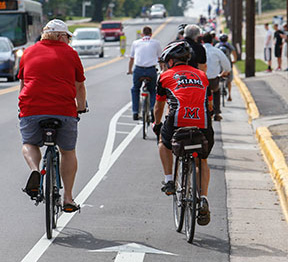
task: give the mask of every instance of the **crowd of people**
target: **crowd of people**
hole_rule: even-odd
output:
[[[204,133],[209,145],[209,152],[202,159],[201,183],[202,187],[201,201],[198,221],[198,225],[207,225],[210,221],[210,215],[208,199],[208,188],[210,177],[210,172],[207,160],[214,143],[214,134],[212,120],[221,121],[219,78],[227,76],[229,90],[228,101],[232,101],[231,91],[232,71],[232,63],[236,61],[236,54],[235,47],[228,41],[228,34],[221,34],[218,41],[214,30],[202,34],[201,28],[195,24],[179,24],[178,29],[178,34],[175,41],[169,43],[161,53],[160,42],[152,38],[152,29],[146,25],[142,30],[142,38],[135,40],[132,44],[128,69],[128,74],[133,74],[133,85],[131,89],[132,101],[133,120],[138,120],[139,96],[141,85],[140,78],[149,76],[152,80],[149,87],[151,98],[151,113],[154,119],[153,130],[160,139],[158,145],[160,158],[162,163],[164,175],[164,184],[161,191],[170,196],[175,193],[175,187],[173,179],[173,161],[171,139],[175,130],[180,127],[191,126],[196,126]],[[155,78],[156,66],[159,61],[161,71],[157,82]],[[165,113],[165,123],[161,122]],[[164,110],[168,104],[168,111]]]

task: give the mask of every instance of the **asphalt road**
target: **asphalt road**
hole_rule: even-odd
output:
[[[246,168],[244,163],[252,162],[240,155],[243,149],[247,149],[248,154],[256,148],[249,145],[242,149],[239,132],[232,127],[245,117],[245,110],[236,103],[226,109],[228,123],[214,123],[215,137],[216,142],[209,160],[212,175],[209,190],[209,197],[211,208],[211,223],[206,227],[197,226],[194,245],[187,244],[184,233],[179,234],[175,231],[172,213],[172,199],[160,193],[161,183],[163,177],[155,138],[150,129],[149,138],[144,141],[141,136],[141,125],[132,120],[130,100],[131,76],[126,75],[129,60],[127,56],[119,58],[119,48],[116,43],[108,43],[105,48],[105,58],[92,58],[82,57],[83,64],[86,69],[86,84],[90,109],[89,113],[81,117],[77,150],[79,164],[74,193],[77,202],[82,205],[81,214],[63,214],[60,219],[52,241],[48,241],[45,236],[44,205],[36,207],[20,189],[25,185],[29,172],[21,153],[21,144],[17,116],[17,91],[0,95],[0,101],[2,110],[0,139],[1,143],[0,157],[2,177],[0,195],[2,202],[0,218],[0,256],[2,261],[91,261],[160,262],[217,261],[221,262],[230,261],[231,248],[237,248],[236,255],[243,250],[247,253],[256,251],[251,249],[241,249],[230,236],[237,236],[237,230],[242,230],[236,217],[231,214],[231,203],[227,199],[226,179],[228,169],[230,176],[235,173],[233,161],[241,161],[242,168],[237,168],[237,174]],[[156,33],[155,38],[160,40],[162,47],[176,36],[178,24],[184,21],[179,18],[171,20],[162,20],[147,21]],[[125,23],[125,33],[127,37],[127,55],[138,30],[143,26],[143,19]],[[7,90],[7,84],[3,82],[0,86],[0,91]],[[262,168],[263,162],[256,157],[257,165]],[[249,169],[246,174],[255,173],[254,169]],[[229,197],[235,193],[229,187]],[[273,214],[280,216],[278,208]],[[188,18],[185,18],[185,22],[194,22]],[[227,137],[224,145],[222,136]],[[241,110],[241,114],[234,114]],[[231,162],[226,161],[230,157]],[[252,137],[248,132],[247,136]]]

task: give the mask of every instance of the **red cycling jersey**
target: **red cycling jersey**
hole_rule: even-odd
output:
[[[169,117],[173,117],[173,122],[175,127],[194,126],[201,128],[207,128],[209,119],[207,102],[212,100],[211,92],[208,88],[209,82],[205,73],[202,71],[188,65],[181,64],[171,68],[161,74],[157,86],[157,95],[156,97],[157,101],[167,101],[169,108]]]
[[[77,111],[75,99],[76,97],[76,92],[75,81],[82,82],[85,80],[84,71],[78,54],[69,46],[63,42],[51,40],[43,40],[38,42],[34,45],[26,49],[21,59],[18,77],[20,79],[24,79],[24,86],[19,95],[19,99],[20,117],[35,115],[60,115],[77,117]]]

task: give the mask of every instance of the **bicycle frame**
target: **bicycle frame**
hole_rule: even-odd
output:
[[[43,161],[42,165],[40,183],[40,195],[44,197],[43,187],[44,181],[44,177],[46,173],[47,161],[47,156],[48,152],[51,152],[53,161],[53,166],[55,166],[56,174],[56,184],[58,191],[59,192],[62,187],[61,185],[61,181],[59,167],[59,151],[57,147],[58,146],[47,146],[47,148],[43,157]]]

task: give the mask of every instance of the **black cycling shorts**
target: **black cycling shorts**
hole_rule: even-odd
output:
[[[175,128],[176,129],[180,127],[177,127],[169,125],[167,120],[166,120],[163,125],[161,129],[161,139],[164,146],[170,150],[172,150],[172,146],[171,141]],[[214,131],[212,127],[212,126],[209,125],[208,129],[200,129],[201,131],[205,136],[208,142],[208,153],[207,155],[202,157],[203,159],[207,159],[213,147],[214,143]]]

